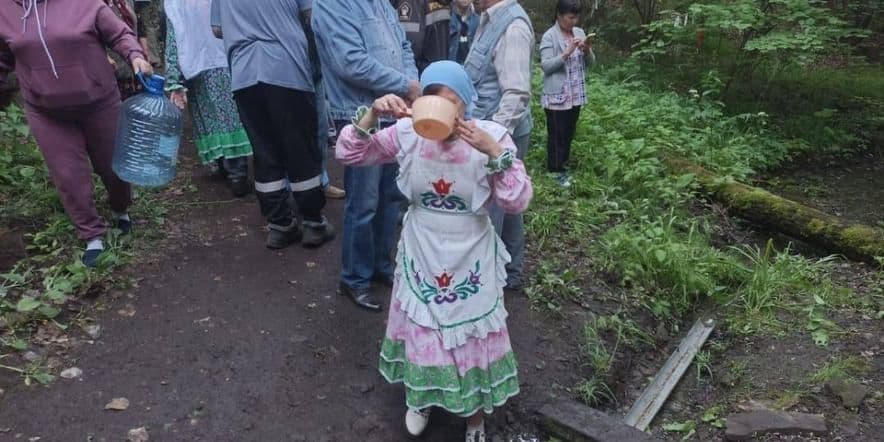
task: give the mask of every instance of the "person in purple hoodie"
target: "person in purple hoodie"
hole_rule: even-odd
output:
[[[92,172],[97,173],[106,187],[116,227],[126,234],[132,227],[127,211],[132,199],[130,186],[115,175],[111,166],[118,120],[121,104],[113,67],[108,63],[105,47],[109,47],[131,63],[134,72],[152,74],[153,70],[132,30],[101,0],[0,0],[0,85],[5,83],[10,72],[14,70],[19,81],[27,119],[66,212],[75,226],[78,237],[87,243],[82,259],[86,266],[94,267],[104,247],[102,242],[107,226],[98,213],[93,197]]]

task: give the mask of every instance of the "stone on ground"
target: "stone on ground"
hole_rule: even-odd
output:
[[[733,414],[727,417],[726,440],[750,440],[757,436],[770,433],[791,434],[810,433],[819,435],[827,433],[827,427],[823,415],[769,410],[760,410],[750,412]]]
[[[60,377],[67,379],[75,379],[81,377],[83,373],[82,370],[76,367],[72,367],[64,370],[60,373]]]
[[[106,410],[121,411],[127,410],[130,404],[129,399],[123,398],[115,398],[109,402],[105,407]]]
[[[149,435],[145,427],[140,427],[129,430],[127,438],[127,442],[145,442],[149,441]]]
[[[830,381],[826,384],[826,388],[830,395],[834,396],[840,399],[843,406],[847,408],[854,409],[858,408],[862,403],[871,390],[868,387],[839,379],[835,379]]]

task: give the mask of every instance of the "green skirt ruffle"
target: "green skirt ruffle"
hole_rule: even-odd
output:
[[[379,370],[389,383],[403,383],[406,388],[406,403],[409,408],[418,409],[437,407],[466,418],[481,410],[491,414],[494,408],[502,406],[508,399],[520,393],[515,356],[510,350],[503,358],[493,362],[484,370],[478,367],[471,368],[461,377],[456,366],[447,366],[435,367],[414,365],[407,360],[404,342],[391,340],[385,337],[380,354]]]
[[[215,69],[204,72],[187,82],[188,97],[193,126],[193,133],[200,160],[205,164],[220,158],[236,158],[252,154],[252,148],[246,132],[241,122],[237,107],[230,92],[230,77],[226,69]]]

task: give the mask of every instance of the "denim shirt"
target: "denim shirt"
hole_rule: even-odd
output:
[[[460,40],[461,28],[464,24],[463,17],[457,13],[456,8],[452,7],[452,15],[450,25],[448,59],[454,61],[462,63],[468,54],[460,52]],[[475,36],[479,23],[479,16],[471,9],[466,18],[467,34],[469,42],[467,46],[467,52]]]
[[[400,25],[398,15],[388,0],[323,0],[314,3],[312,19],[331,115],[335,121],[349,121],[355,114],[358,107],[364,105],[369,106],[378,97],[392,93],[402,96],[406,94],[409,81],[419,79],[412,49]]]

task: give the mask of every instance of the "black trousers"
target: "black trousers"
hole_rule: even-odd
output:
[[[567,163],[570,157],[571,145],[574,136],[581,107],[573,107],[569,110],[552,110],[546,109],[548,140],[547,144],[548,162],[547,160],[548,171],[553,172],[565,172]]]
[[[255,185],[262,213],[271,225],[289,226],[296,212],[306,220],[320,222],[326,201],[321,185],[322,169],[322,153],[316,148],[318,120],[314,93],[261,83],[234,93],[241,120],[253,147]],[[289,196],[293,197],[296,207],[291,207]]]

